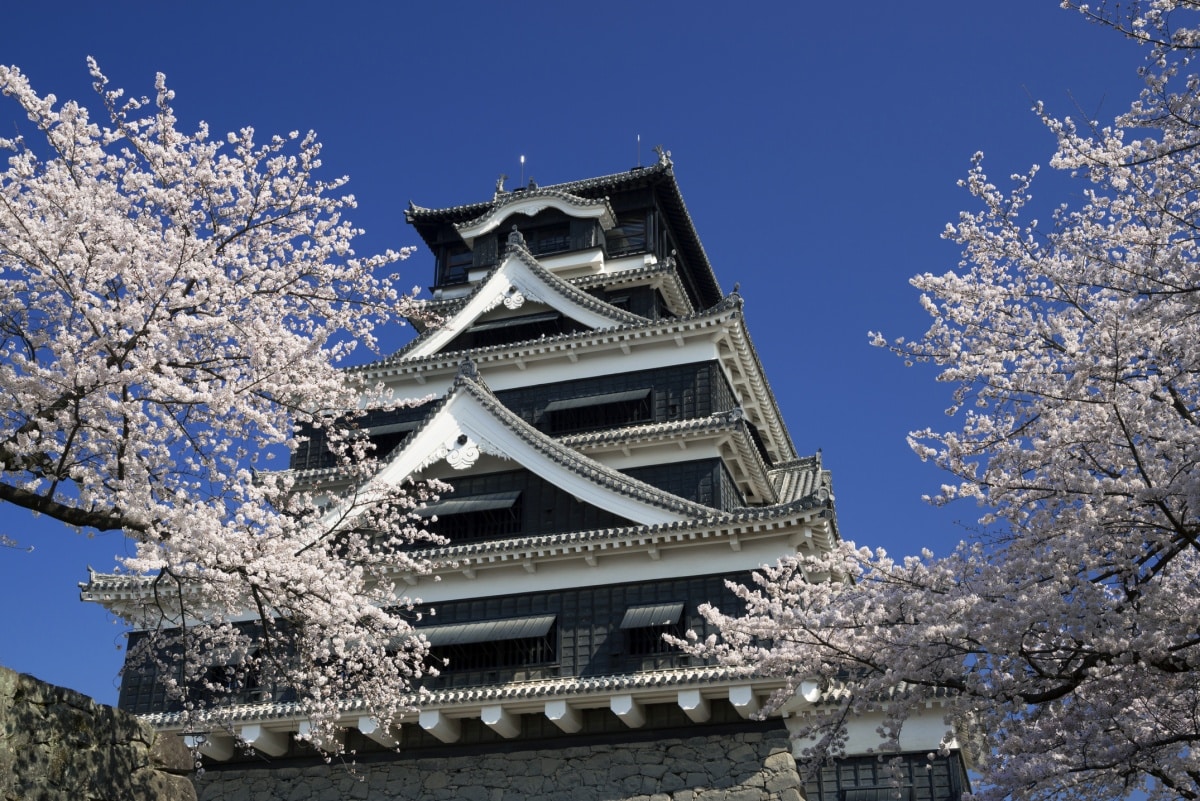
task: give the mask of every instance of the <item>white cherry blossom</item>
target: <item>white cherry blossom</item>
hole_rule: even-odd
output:
[[[358,344],[373,347],[376,328],[421,309],[387,272],[407,251],[360,257],[351,245],[358,232],[343,216],[355,200],[341,193],[345,180],[320,178],[321,147],[312,133],[258,139],[251,127],[214,139],[204,124],[190,135],[177,130],[172,93],[159,75],[155,99],[125,99],[92,64],[102,119],[76,103],[39,95],[16,67],[0,67],[0,91],[23,113],[18,135],[0,140],[7,157],[0,184],[0,498],[81,529],[122,530],[137,546],[123,567],[151,589],[127,622],[160,634],[150,642],[176,696],[190,713],[216,715],[229,688],[257,682],[291,688],[318,727],[331,725],[339,701],[357,697],[383,722],[389,719],[402,692],[422,670],[424,645],[410,638],[409,604],[393,586],[398,571],[424,571],[402,548],[423,535],[410,511],[425,493],[372,483],[368,492],[356,492],[376,470],[366,440],[331,431],[339,465],[325,479],[337,491],[322,496],[283,469],[299,425],[349,419],[375,388],[353,385],[338,368]]]
[[[919,457],[933,460],[955,477],[932,498],[936,504],[971,498],[982,506],[981,535],[942,559],[928,553],[899,561],[844,541],[828,554],[788,559],[762,572],[755,587],[740,589],[746,612],[708,610],[724,638],[692,647],[747,669],[820,684],[829,700],[803,719],[816,756],[839,748],[850,716],[885,710],[880,748],[894,748],[903,723],[929,706],[947,710],[947,730],[974,742],[978,799],[1114,799],[1142,790],[1151,799],[1200,798],[1200,243],[1200,80],[1188,74],[1192,52],[1200,41],[1198,3],[1160,1],[1084,8],[1085,14],[1125,32],[1148,49],[1145,91],[1107,128],[1039,113],[1059,142],[1049,167],[1076,175],[1076,189],[1047,226],[1029,218],[1035,169],[1002,187],[986,176],[979,156],[963,184],[979,204],[946,230],[964,252],[958,270],[913,278],[933,323],[916,341],[872,339],[914,362],[932,363],[953,391],[953,431],[916,431],[910,440]]]

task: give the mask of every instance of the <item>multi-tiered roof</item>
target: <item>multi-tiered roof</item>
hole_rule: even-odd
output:
[[[355,748],[432,746],[715,725],[743,725],[782,682],[754,678],[690,659],[664,643],[662,634],[707,633],[697,608],[703,602],[735,603],[725,584],[784,554],[829,547],[837,535],[830,478],[818,455],[797,456],[747,330],[739,293],[723,294],[686,211],[667,153],[655,165],[586,181],[505,191],[501,183],[490,201],[445,209],[410,208],[406,216],[433,252],[437,266],[431,306],[442,319],[397,353],[355,370],[355,377],[383,383],[399,398],[431,398],[417,406],[376,411],[361,422],[386,458],[379,480],[440,479],[456,490],[425,510],[431,529],[449,540],[424,552],[434,566],[433,575],[402,575],[402,585],[436,613],[421,630],[446,663],[441,676],[406,697],[413,710],[400,730],[384,731],[347,698],[344,721]],[[286,688],[257,688],[235,711],[242,739],[276,757],[297,751],[289,735],[304,726]],[[120,705],[147,715],[163,729],[179,728],[180,717],[165,705],[153,671],[127,672]],[[115,609],[147,591],[141,579],[93,574],[83,596]],[[332,474],[317,431],[291,465],[305,481],[318,485]],[[204,745],[214,759],[233,757],[231,743],[214,734]]]

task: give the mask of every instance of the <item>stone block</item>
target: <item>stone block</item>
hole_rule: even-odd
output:
[[[194,763],[192,755],[180,736],[171,734],[163,734],[155,736],[149,752],[150,765],[157,769],[175,773],[186,774],[192,770]]]
[[[661,777],[659,781],[659,789],[662,791],[671,792],[682,789],[687,786],[682,777],[676,773],[668,772]]]
[[[728,791],[725,795],[724,801],[767,801],[767,796],[763,791],[755,788],[736,788]]]
[[[743,744],[730,749],[725,755],[725,758],[734,763],[752,760],[757,761],[758,755],[755,750],[747,745]]]
[[[458,789],[454,796],[461,801],[490,801],[490,793],[488,788],[477,786],[465,786]]]
[[[547,780],[541,776],[521,776],[519,777],[514,777],[509,784],[510,789],[521,796],[528,797],[542,792],[544,787],[548,784]],[[476,777],[476,781],[488,782],[488,777]]]
[[[630,764],[616,764],[611,766],[608,772],[609,777],[616,782],[631,776],[640,776],[642,772],[641,766]]]
[[[140,771],[131,781],[129,799],[143,799],[147,801],[196,801],[197,797],[196,789],[189,778],[156,771]]]
[[[771,753],[763,762],[763,767],[770,771],[796,773],[797,769],[795,761],[790,752],[791,751],[782,750]]]
[[[448,786],[450,782],[449,778],[445,772],[431,772],[426,775],[423,781],[423,786],[428,790],[434,790],[443,788]]]
[[[778,793],[789,788],[800,787],[802,783],[798,774],[794,772],[780,772],[768,778],[765,783],[765,788],[772,793]]]

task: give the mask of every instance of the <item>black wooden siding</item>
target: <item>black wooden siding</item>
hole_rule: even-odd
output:
[[[745,506],[745,501],[731,475],[720,458],[712,458],[629,469],[624,473],[660,489],[691,501],[724,511],[728,511]]]
[[[521,494],[518,503],[514,505],[514,513],[519,516],[519,530],[465,538],[471,541],[500,537],[533,536],[573,531],[582,531],[629,526],[633,523],[606,510],[576,501],[572,496],[533,473],[521,470],[453,478],[449,481],[455,489],[444,497],[449,501],[481,495],[519,490]],[[427,527],[435,533],[439,530],[437,522],[432,522]]]
[[[718,412],[728,411],[736,406],[737,400],[717,362],[701,362],[674,366],[501,391],[496,396],[508,408],[531,424],[546,429],[543,409],[552,402],[646,388],[651,390],[652,411],[650,423],[702,418]],[[308,429],[303,432],[308,439],[300,444],[290,461],[292,469],[302,470],[330,467],[333,461],[325,446],[325,431]],[[429,406],[382,412],[372,412],[355,422],[362,429],[423,420],[429,412]]]
[[[875,799],[901,799],[905,801],[959,801],[963,792],[970,790],[968,778],[960,755],[956,752],[944,757],[929,759],[926,754],[904,754],[893,757],[876,755],[840,758],[834,763],[816,768],[806,776],[805,797],[809,801],[871,801]]]
[[[632,521],[590,504],[583,503],[536,474],[523,469],[445,479],[455,489],[442,497],[449,502],[515,492],[521,493],[510,507],[481,514],[478,520],[470,519],[474,512],[452,515],[439,514],[437,520],[426,524],[428,530],[449,537],[452,544],[521,537],[534,537],[578,531],[592,531],[636,525]],[[730,511],[747,505],[721,459],[697,459],[692,461],[642,467],[625,471],[627,475],[682,498],[725,511]],[[496,518],[503,519],[503,525],[496,526]]]
[[[728,579],[749,583],[748,573],[667,579],[656,581],[576,588],[558,591],[443,602],[435,606],[437,615],[425,615],[426,624],[440,626],[543,615],[555,615],[556,658],[553,663],[493,670],[456,671],[452,665],[439,677],[427,679],[424,686],[431,688],[487,685],[509,681],[551,677],[616,675],[688,664],[687,657],[673,651],[655,654],[633,653],[625,630],[621,629],[622,618],[630,607],[670,603],[683,603],[682,628],[695,630],[702,638],[711,633],[696,608],[707,601],[729,611],[740,606],[724,582]],[[164,689],[152,664],[129,662],[125,666],[118,707],[138,715],[168,710]],[[276,690],[271,699],[263,695],[267,690],[261,687],[250,700],[286,700],[291,694]],[[143,634],[130,634],[131,653]]]

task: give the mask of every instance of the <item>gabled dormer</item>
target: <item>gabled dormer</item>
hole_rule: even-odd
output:
[[[440,326],[426,331],[393,358],[402,361],[421,359],[436,354],[537,339],[588,330],[612,328],[646,322],[646,318],[602,300],[580,289],[543,267],[528,247],[526,239],[515,227],[508,234],[503,257],[475,286],[471,293],[450,312]]]
[[[424,208],[411,204],[405,215],[434,253],[436,265],[433,292],[435,300],[462,296],[502,258],[506,234],[515,223],[526,240],[528,249],[550,270],[571,278],[572,273],[605,270],[616,272],[671,260],[687,299],[685,306],[700,310],[716,304],[723,296],[677,186],[668,152],[662,150],[657,164],[597,178],[544,187],[532,185],[508,191],[499,183],[491,201],[441,209]]]
[[[372,483],[397,484],[413,478],[444,477],[466,472],[489,460],[510,470],[520,468],[547,482],[575,501],[604,510],[626,521],[641,525],[667,525],[695,519],[706,519],[718,513],[715,508],[680,497],[591,459],[537,430],[505,407],[482,382],[472,362],[465,361],[448,394],[429,408],[425,417],[386,458],[383,467],[370,483],[356,491],[370,493]],[[501,498],[494,492],[486,492],[492,510],[516,500],[509,496]],[[327,515],[329,521],[340,519],[346,513],[334,502]],[[513,488],[500,488],[499,493],[513,493]],[[487,511],[482,505],[471,510]]]

